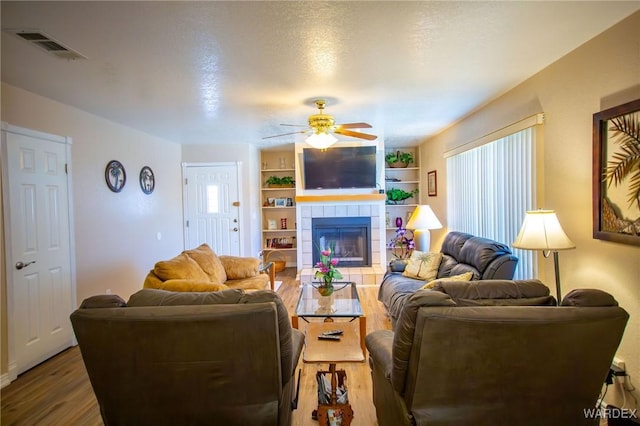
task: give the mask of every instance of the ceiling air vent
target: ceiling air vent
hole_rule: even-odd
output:
[[[83,55],[65,46],[60,42],[47,35],[46,33],[36,30],[7,30],[22,39],[34,44],[52,54],[60,58],[71,60],[80,59],[88,59]]]

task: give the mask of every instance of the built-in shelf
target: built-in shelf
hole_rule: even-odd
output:
[[[263,255],[265,259],[272,260],[276,253],[271,256],[268,254],[277,251],[286,261],[287,266],[296,266],[297,250],[296,208],[294,201],[296,190],[295,186],[285,187],[269,187],[265,181],[271,176],[285,177],[290,176],[295,179],[296,173],[295,167],[287,167],[295,164],[294,159],[294,149],[278,151],[265,150],[261,152],[261,159],[262,169],[260,174],[261,178],[261,205],[262,237]],[[285,248],[268,246],[267,243],[275,239],[287,243],[293,243],[293,247]],[[281,219],[287,219],[287,229],[279,228]],[[276,223],[277,229],[267,229],[270,221]],[[285,202],[289,205],[273,205]],[[277,167],[284,164],[286,167]]]
[[[387,191],[392,188],[400,188],[406,191],[411,191],[417,188],[420,189],[421,169],[421,163],[419,155],[419,151],[417,147],[411,147],[409,148],[401,148],[389,149],[386,153],[399,151],[404,152],[411,152],[414,156],[414,162],[411,167],[401,168],[385,168],[385,190]],[[412,198],[408,199],[404,204],[385,204],[385,211],[386,233],[386,242],[389,243],[396,235],[395,219],[399,216],[402,220],[402,226],[405,226],[411,214],[417,206],[419,202],[419,193]],[[387,260],[391,258],[389,249],[387,252]],[[390,178],[399,180],[386,180]]]

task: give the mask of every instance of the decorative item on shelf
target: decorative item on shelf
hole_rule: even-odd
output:
[[[320,259],[315,266],[318,270],[314,273],[314,278],[321,280],[317,288],[320,295],[324,296],[328,296],[332,294],[334,289],[333,286],[334,281],[343,278],[341,273],[336,267],[339,263],[338,259],[333,257],[335,246],[329,246],[331,247],[320,250]]]
[[[295,247],[292,241],[292,238],[286,237],[283,237],[279,238],[270,238],[266,239],[266,247],[268,248],[287,249]]]
[[[284,230],[287,229],[287,218],[281,218],[280,221],[280,229]]]
[[[111,160],[107,165],[105,169],[105,177],[106,183],[110,190],[117,193],[122,190],[126,182],[126,173],[124,167],[120,162],[116,160]]]
[[[278,198],[274,200],[274,206],[277,207],[286,207],[287,201],[285,198]]]
[[[413,251],[415,247],[414,242],[413,233],[405,228],[399,226],[395,232],[395,236],[390,242],[387,247],[391,252],[395,259],[408,259]]]
[[[437,218],[429,205],[420,205],[417,206],[407,224],[405,228],[414,230],[414,234],[415,246],[417,250],[429,252],[430,248],[430,236],[429,229],[438,229],[442,228],[442,225]]]
[[[284,157],[280,157],[279,160],[279,164],[281,169],[285,169],[286,167],[286,158]]]
[[[292,207],[293,205],[293,198],[289,197],[286,200],[286,206],[288,207]]]
[[[409,192],[399,188],[392,188],[386,191],[387,199],[385,203],[391,205],[404,204],[407,199],[411,198],[418,194],[419,190],[416,188]]]
[[[512,246],[516,248],[531,250],[542,250],[544,258],[548,257],[553,251],[554,259],[555,278],[556,284],[557,304],[560,305],[562,296],[561,291],[558,252],[560,250],[567,250],[576,248],[575,244],[571,241],[563,230],[558,220],[554,210],[541,210],[527,211],[522,226],[518,235]]]
[[[268,228],[266,229],[271,230],[276,230],[277,228],[277,224],[276,220],[270,219],[268,219],[267,222]]]
[[[395,224],[397,228],[401,228],[403,223],[403,221],[401,217],[396,217],[395,222]]]
[[[155,185],[155,177],[153,172],[151,168],[147,166],[143,166],[141,170],[139,176],[139,183],[142,190],[145,194],[149,195],[154,191]]]
[[[270,250],[264,258],[264,262],[273,262],[274,266],[274,272],[282,272],[286,267],[286,257],[281,251],[275,250]]]
[[[410,164],[414,162],[413,153],[407,152],[396,151],[395,153],[389,153],[385,155],[385,160],[389,168],[406,168]]]
[[[293,188],[295,184],[295,180],[291,176],[287,176],[281,177],[271,175],[273,176],[269,176],[265,183],[267,184],[269,188]]]
[[[391,221],[390,214],[387,210],[387,212],[385,212],[385,222],[386,228],[390,228],[391,226]]]

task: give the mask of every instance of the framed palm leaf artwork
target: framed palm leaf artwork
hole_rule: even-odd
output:
[[[592,176],[593,238],[640,246],[640,99],[593,114],[593,167]]]

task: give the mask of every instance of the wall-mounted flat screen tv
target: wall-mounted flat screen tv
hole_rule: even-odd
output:
[[[336,189],[359,188],[375,188],[377,183],[376,162],[376,146],[362,146],[360,147],[336,147],[323,150],[307,148],[303,149],[304,181],[304,189]]]

